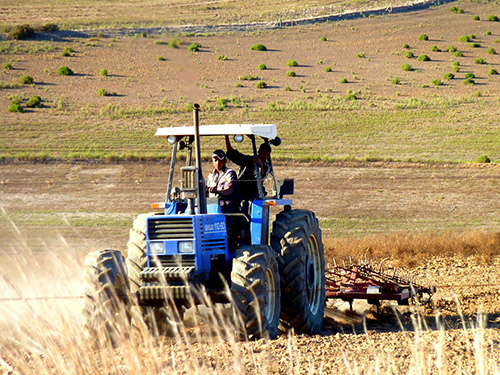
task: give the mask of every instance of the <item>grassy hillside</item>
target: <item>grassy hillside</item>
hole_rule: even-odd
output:
[[[70,37],[63,33],[47,33],[33,40],[0,42],[0,58],[3,68],[0,74],[0,157],[6,159],[152,159],[165,157],[168,153],[162,141],[153,137],[156,127],[192,124],[192,103],[202,104],[201,123],[276,123],[285,142],[275,153],[276,158],[306,160],[375,160],[473,162],[479,159],[500,161],[498,130],[500,111],[500,33],[494,17],[499,11],[495,2],[459,2],[416,12],[256,32],[229,32],[217,34],[140,34],[132,36],[82,35]],[[128,3],[89,3],[86,5],[119,6],[129,10]],[[38,106],[29,105],[29,100],[38,95],[41,100]],[[70,68],[72,75],[59,74],[62,67]],[[266,51],[251,49],[257,44],[265,45]],[[233,6],[236,2],[222,3],[216,6]],[[216,140],[207,147],[219,145],[222,140]],[[272,3],[284,7],[287,1]],[[326,7],[326,2],[317,1],[318,6]]]

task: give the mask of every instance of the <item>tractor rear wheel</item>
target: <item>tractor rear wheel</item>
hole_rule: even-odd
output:
[[[256,245],[254,246],[242,246],[237,252],[233,262],[231,276],[231,289],[234,321],[239,336],[244,339],[253,339],[265,337],[276,338],[278,329],[280,312],[280,287],[278,267],[274,253],[268,245]]]
[[[84,288],[84,306],[83,313],[85,321],[85,327],[92,341],[99,345],[105,345],[108,341],[113,345],[117,344],[119,340],[128,334],[129,309],[130,305],[130,288],[126,271],[124,259],[119,250],[103,250],[89,253],[85,259]]]
[[[314,334],[320,332],[322,326],[325,301],[325,266],[323,245],[318,220],[313,212],[306,210],[286,210],[278,214],[274,222],[271,237],[271,244],[273,249],[278,255],[277,259],[279,267],[281,286],[281,328],[285,329],[292,328],[298,333]]]

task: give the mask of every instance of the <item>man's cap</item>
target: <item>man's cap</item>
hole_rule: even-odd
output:
[[[224,151],[220,149],[217,150],[215,150],[212,154],[213,159],[214,158],[216,157],[220,160],[224,160],[226,157],[226,155]]]

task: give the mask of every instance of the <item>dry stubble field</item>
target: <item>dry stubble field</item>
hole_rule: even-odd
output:
[[[4,298],[21,298],[16,301],[3,301],[0,370],[5,373],[152,373],[224,373],[295,374],[310,373],[395,374],[498,373],[500,332],[499,308],[500,182],[498,164],[359,162],[277,162],[278,175],[296,178],[296,206],[313,208],[321,220],[329,263],[345,256],[383,258],[413,274],[422,284],[438,286],[432,308],[384,306],[379,313],[363,303],[355,304],[355,313],[346,313],[344,304],[331,305],[322,336],[284,335],[271,342],[238,343],[210,324],[210,317],[190,315],[179,337],[154,339],[146,335],[125,338],[119,347],[93,351],[80,330],[78,320],[79,300],[31,300],[43,296],[74,296],[78,294],[82,258],[88,250],[125,247],[128,226],[137,213],[148,211],[149,203],[163,198],[168,163],[95,163],[69,160],[43,163],[7,163],[0,166],[1,241],[1,288]],[[493,136],[480,147],[497,161],[499,77],[487,75],[488,69],[498,66],[498,56],[484,54],[500,36],[498,24],[483,21],[498,9],[497,3],[457,3],[467,14],[452,13],[447,5],[420,12],[270,31],[182,37],[183,48],[171,49],[154,41],[172,39],[172,35],[38,41],[55,45],[54,51],[5,53],[16,69],[2,71],[3,82],[25,73],[35,76],[36,85],[2,90],[1,107],[7,107],[9,94],[42,95],[46,106],[21,114],[2,112],[1,154],[21,157],[23,152],[46,152],[49,158],[68,158],[68,149],[79,147],[82,153],[117,147],[142,152],[148,143],[126,141],[128,132],[152,132],[156,126],[189,121],[190,113],[164,111],[151,115],[142,109],[183,106],[187,102],[201,101],[210,120],[253,118],[276,123],[283,116],[261,111],[270,103],[317,102],[316,94],[344,96],[348,90],[358,92],[364,109],[383,108],[416,98],[424,102],[456,99],[460,105],[437,107],[436,112],[458,113],[466,128],[479,121]],[[445,134],[424,152],[412,148],[408,153],[417,160],[439,159],[473,161],[479,154],[460,143],[452,157],[431,148],[447,141]],[[357,138],[339,139],[332,147],[316,140],[323,153],[356,157],[359,150],[346,152],[350,142],[374,143],[374,134],[360,132]],[[282,155],[289,157],[293,143],[307,138],[294,125],[294,112],[284,117],[286,124]],[[219,97],[239,96],[249,109],[227,108],[221,115],[209,109]],[[438,87],[429,87],[430,82],[451,70],[451,60],[461,60],[459,79]],[[434,43],[444,50],[451,43],[466,51],[465,57],[456,59],[447,52],[428,52]],[[237,77],[248,74],[260,75],[271,86],[263,91]],[[416,55],[426,52],[432,59],[431,63],[405,59],[403,44],[409,43]],[[474,33],[482,48],[472,48],[458,41],[459,36]],[[62,63],[71,66],[77,75],[64,78],[53,73]],[[288,59],[298,60],[297,77],[286,77]],[[125,141],[94,144],[103,133],[110,139],[118,133]],[[132,115],[107,116],[106,109],[129,108]],[[464,85],[462,81],[466,72],[475,71],[477,85]],[[204,46],[201,53],[188,53],[185,47],[197,40]],[[260,41],[272,50],[257,54],[248,47]],[[433,117],[418,119],[422,125],[424,143]],[[412,144],[418,130],[391,141]],[[321,112],[327,120],[346,114],[340,109]],[[417,72],[402,72],[399,65],[408,61],[417,67]],[[60,56],[63,46],[75,46],[72,58]],[[103,86],[118,95],[102,97],[95,93]],[[488,66],[473,64],[482,54],[489,62]],[[417,40],[423,31],[431,36],[431,42]],[[258,72],[254,67],[263,61],[270,69]],[[97,74],[103,66],[111,72],[107,78]],[[480,14],[482,22],[471,22],[472,14]],[[390,83],[396,75],[402,80],[401,86]],[[53,105],[62,97],[62,109]],[[333,72],[327,73],[323,67],[331,65]],[[382,152],[381,158],[398,156]],[[223,53],[229,60],[216,60]],[[155,150],[165,150],[155,142]],[[345,76],[348,83],[338,83]]]

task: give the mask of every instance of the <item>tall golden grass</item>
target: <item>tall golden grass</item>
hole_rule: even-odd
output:
[[[459,232],[440,232],[442,233],[430,232],[425,233],[403,232],[376,235],[359,238],[324,238],[326,261],[332,263],[334,258],[338,261],[350,257],[357,259],[374,259],[379,260],[388,258],[402,266],[411,267],[422,263],[425,258],[436,256],[446,257],[453,256],[468,256],[475,255],[487,261],[493,256],[500,254],[500,233],[490,233],[482,231]]]
[[[232,374],[385,374],[500,374],[498,343],[500,339],[498,330],[488,328],[481,314],[473,323],[461,315],[462,328],[449,328],[438,315],[432,329],[418,306],[409,307],[414,329],[408,330],[403,325],[377,331],[353,327],[325,336],[299,336],[291,332],[273,341],[261,340],[250,342],[241,341],[235,335],[234,318],[226,313],[227,306],[207,303],[208,307],[192,311],[187,318],[175,325],[169,336],[155,336],[144,322],[138,309],[132,311],[132,325],[125,309],[110,313],[103,307],[103,316],[113,327],[116,339],[110,340],[109,331],[104,330],[93,336],[88,336],[81,318],[82,300],[77,298],[59,299],[69,293],[60,285],[75,285],[82,276],[82,264],[62,237],[59,249],[46,250],[43,254],[35,254],[18,231],[19,238],[8,242],[17,246],[0,248],[0,373],[8,375],[21,374],[51,375],[152,374]],[[498,252],[499,235],[473,232],[469,234],[444,234],[436,235],[398,234],[347,241],[328,241],[328,254],[339,256],[341,247],[351,255],[364,255],[370,247],[373,256],[394,257],[402,256],[408,261],[417,259],[418,254],[407,256],[408,249],[425,254],[441,255],[476,252],[488,256]],[[44,256],[45,262],[37,261],[37,256]],[[457,315],[462,314],[457,302]],[[6,297],[17,300],[5,301]]]

